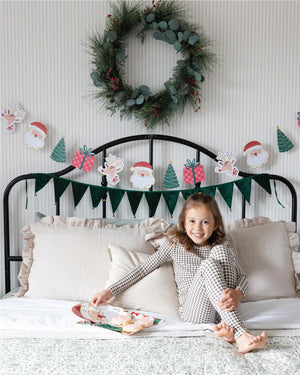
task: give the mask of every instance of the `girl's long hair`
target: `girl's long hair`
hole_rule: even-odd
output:
[[[214,198],[210,195],[202,193],[197,193],[188,197],[183,207],[179,216],[178,224],[173,226],[168,230],[167,234],[167,238],[173,243],[177,241],[183,245],[187,252],[194,252],[194,242],[190,239],[186,233],[185,226],[185,222],[187,211],[190,209],[194,209],[200,206],[204,206],[212,212],[214,219],[215,223],[217,227],[213,232],[211,236],[207,241],[211,247],[223,243],[225,238],[225,231],[222,217],[219,209],[217,203]]]

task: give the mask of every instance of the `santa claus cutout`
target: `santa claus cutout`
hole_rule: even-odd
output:
[[[24,143],[27,147],[31,149],[38,150],[43,148],[45,144],[45,139],[47,135],[47,129],[45,125],[39,122],[32,122],[29,126],[28,124],[28,129],[24,134]]]
[[[244,155],[246,155],[247,159],[247,164],[251,167],[255,169],[256,168],[260,168],[262,165],[267,163],[269,156],[268,152],[264,150],[261,143],[257,141],[252,141],[248,143],[247,143],[244,148]]]
[[[131,169],[133,173],[131,177],[130,176],[130,180],[134,187],[140,189],[140,190],[149,189],[155,183],[155,179],[153,175],[153,169],[151,165],[147,162],[143,161],[142,161],[135,163]]]

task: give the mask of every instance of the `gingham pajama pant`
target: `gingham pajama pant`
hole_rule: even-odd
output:
[[[247,279],[240,268],[236,260],[231,243],[227,241],[212,248],[208,246],[195,246],[195,253],[188,253],[180,243],[171,244],[166,240],[158,250],[143,263],[124,275],[121,279],[110,286],[109,287],[113,295],[120,293],[143,278],[161,265],[166,262],[172,262],[176,284],[177,284],[178,298],[180,306],[179,311],[180,316],[183,320],[198,323],[217,323],[222,318],[228,326],[234,328],[236,337],[245,332],[245,328],[240,320],[236,311],[228,312],[222,310],[217,306],[217,302],[222,296],[223,290],[227,288],[235,289],[239,287],[245,295],[247,288]]]
[[[247,330],[241,321],[236,310],[229,312],[220,309],[217,304],[223,293],[224,289],[229,288],[235,289],[237,287],[238,275],[237,269],[234,263],[230,262],[224,262],[224,255],[222,247],[216,247],[212,249],[208,258],[203,260],[195,276],[182,309],[182,320],[198,323],[205,323],[220,322],[220,316],[223,321],[235,330],[235,339]]]

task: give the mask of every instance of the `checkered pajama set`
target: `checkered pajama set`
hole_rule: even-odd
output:
[[[179,242],[171,243],[166,240],[159,249],[159,250],[149,257],[147,261],[135,268],[109,287],[113,295],[120,293],[166,262],[172,262],[178,294],[179,304],[179,315],[184,321],[188,321],[196,323],[218,323],[222,319],[228,325],[234,329],[236,338],[246,331],[245,327],[241,321],[236,310],[229,312],[220,309],[217,305],[218,300],[221,298],[223,290],[227,288],[239,288],[245,296],[247,289],[247,278],[240,268],[238,263],[231,243],[227,240],[222,244],[213,247],[207,246],[200,246],[194,245],[194,253],[187,252],[183,246]]]

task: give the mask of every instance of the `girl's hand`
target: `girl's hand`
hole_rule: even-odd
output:
[[[234,289],[228,288],[223,291],[223,294],[221,298],[217,303],[220,309],[223,310],[228,311],[232,311],[236,309],[243,297],[243,292],[239,289]]]
[[[106,289],[102,291],[101,291],[94,295],[91,301],[91,305],[92,304],[96,306],[101,305],[99,304],[104,303],[106,302],[112,298],[112,294],[110,290],[111,289]]]

